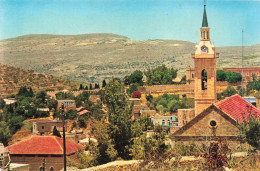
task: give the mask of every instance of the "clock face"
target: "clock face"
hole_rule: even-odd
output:
[[[201,49],[202,52],[208,52],[208,48],[206,46],[202,46]]]

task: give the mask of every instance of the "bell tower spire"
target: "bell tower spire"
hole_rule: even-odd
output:
[[[208,27],[208,24],[206,10],[206,0],[204,0],[204,11],[203,16],[202,27]]]

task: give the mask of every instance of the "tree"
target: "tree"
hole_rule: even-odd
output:
[[[86,123],[84,119],[85,118],[79,118],[78,123],[79,127],[82,128],[86,128]]]
[[[57,130],[56,126],[54,126],[53,131],[53,135],[59,137],[61,137],[61,135],[59,131]]]
[[[252,110],[251,108],[248,108],[247,114],[248,112],[248,117],[244,122],[240,123],[238,123],[238,126],[240,130],[239,136],[241,140],[245,142],[246,141],[252,146],[257,149],[259,149],[259,144],[260,126],[260,118],[256,116],[256,115]],[[247,116],[246,113],[245,115]]]
[[[160,66],[159,66],[151,70],[146,71],[145,74],[147,78],[147,81],[148,85],[154,85],[171,84],[173,79],[177,77],[177,71],[179,70],[175,69],[171,68],[171,69],[168,68],[164,65]]]
[[[228,71],[226,73],[226,78],[224,79],[230,83],[234,83],[238,82],[242,80],[242,75],[239,73]]]
[[[63,100],[67,99],[72,100],[70,99],[75,99],[75,97],[71,92],[65,93],[67,92],[61,92],[54,94],[56,95],[56,99],[59,100]]]
[[[17,95],[19,96],[32,97],[34,96],[34,94],[31,87],[29,87],[29,92],[26,86],[22,86],[22,88],[21,86]]]
[[[217,81],[225,81],[226,79],[226,75],[225,71],[221,70],[217,70]]]
[[[124,79],[125,85],[129,85],[130,84],[136,83],[140,85],[143,85],[143,79],[142,81],[143,77],[143,72],[139,70],[134,71],[131,75],[125,77]]]
[[[106,85],[106,81],[104,79],[102,82],[102,87],[103,89]]]
[[[50,110],[54,109],[55,111],[57,109],[58,101],[52,98],[47,101],[47,105]]]
[[[141,98],[141,92],[139,91],[135,91],[133,92],[131,97],[134,98]]]
[[[4,108],[6,104],[4,100],[5,99],[0,98],[0,109],[3,109]]]
[[[138,90],[138,84],[132,84],[128,90],[127,88],[127,93],[130,98],[133,92]]]
[[[42,99],[41,100],[41,102],[44,103],[45,103],[45,102],[47,95],[46,91],[42,90],[36,94],[36,98]]]
[[[110,136],[115,146],[114,146],[117,151],[119,156],[125,159],[129,159],[129,150],[131,135],[131,123],[132,113],[130,109],[127,104],[127,101],[126,96],[124,92],[124,88],[122,84],[117,80],[113,78],[113,79],[109,81],[105,88],[103,96],[103,101],[106,106],[107,106],[108,110],[108,119],[109,123],[110,123],[108,127]]]
[[[218,96],[218,100],[225,99],[223,98],[229,97],[238,93],[233,86],[228,86],[222,93],[218,93],[217,96]]]

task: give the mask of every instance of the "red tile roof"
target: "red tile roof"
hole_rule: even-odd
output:
[[[90,112],[87,110],[83,110],[79,112],[78,111],[78,115],[80,115],[80,116],[85,114]]]
[[[7,149],[10,153],[11,154],[51,154],[62,155],[63,153],[63,139],[56,136],[34,136],[36,137],[31,137],[30,139],[22,141],[11,146],[7,147]],[[84,146],[80,145],[70,141],[66,141],[66,154],[68,155],[74,153],[79,149],[84,149]]]
[[[234,119],[241,122],[247,120],[249,115],[251,114],[256,116],[259,117],[260,117],[260,110],[258,109],[238,95],[236,94],[226,99],[214,104],[217,107],[230,116]]]

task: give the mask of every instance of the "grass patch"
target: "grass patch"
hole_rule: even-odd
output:
[[[253,56],[244,56],[243,58],[244,60],[248,60],[258,58],[260,57],[256,55],[251,55]]]

